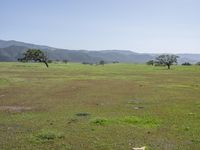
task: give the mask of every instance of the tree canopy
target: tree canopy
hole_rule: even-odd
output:
[[[18,59],[19,61],[26,62],[30,61],[39,62],[43,62],[46,66],[47,67],[48,67],[48,63],[47,62],[48,58],[47,57],[44,53],[44,52],[38,49],[31,49],[27,50],[23,55],[25,56],[22,58]]]
[[[169,70],[170,68],[170,66],[174,64],[177,64],[177,60],[178,56],[174,55],[164,54],[162,55],[161,55],[157,57],[156,58],[155,64],[156,63],[162,65],[164,65],[168,67]]]

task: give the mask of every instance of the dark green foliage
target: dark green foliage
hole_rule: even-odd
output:
[[[164,54],[163,55],[159,55],[161,56],[156,57],[156,59],[155,63],[160,65],[164,65],[168,67],[169,70],[170,68],[170,66],[174,64],[177,64],[177,60],[178,56],[174,55]]]
[[[46,54],[45,56],[44,52],[38,49],[31,49],[27,50],[23,55],[25,56],[23,58],[19,58],[18,61],[25,62],[31,61],[36,62],[41,62],[45,63],[46,67],[48,67],[47,59],[48,61]]]
[[[50,63],[54,62],[51,60],[46,61],[49,63]]]
[[[165,67],[165,65],[163,64],[155,63],[154,66],[155,66],[158,67],[156,66],[161,67]]]
[[[64,63],[68,63],[68,60],[64,59],[63,62]]]
[[[192,64],[188,62],[186,62],[181,64],[184,66],[191,66]]]
[[[93,65],[93,63],[87,62],[82,62],[82,64],[87,65],[88,64],[89,65]]]
[[[79,117],[84,116],[89,116],[90,114],[86,112],[79,112],[81,113],[77,113],[76,116],[81,116]]]
[[[149,61],[145,63],[148,65],[152,65],[153,67],[154,63],[154,60],[149,60]]]
[[[102,59],[99,63],[100,65],[104,65],[105,63],[104,59],[103,61]]]
[[[22,58],[21,58],[16,59],[20,62],[26,62],[26,60]]]
[[[197,62],[196,65],[200,65],[200,62]]]
[[[114,61],[111,63],[115,63],[113,64],[118,63],[119,63],[119,61]]]
[[[32,137],[32,141],[39,142],[45,142],[52,141],[56,139],[60,139],[64,138],[64,135],[60,133],[53,131],[46,130],[42,130],[41,132]]]
[[[96,125],[104,125],[109,124],[109,120],[101,118],[97,118],[97,119],[92,120],[92,123]]]

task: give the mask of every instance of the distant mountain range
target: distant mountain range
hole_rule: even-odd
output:
[[[109,63],[110,62],[116,61],[128,63],[144,63],[151,59],[153,59],[159,54],[154,54],[136,53],[132,51],[128,50],[101,50],[97,51],[79,50],[75,50],[63,49],[55,48],[47,46],[33,44],[16,41],[10,40],[12,41],[8,41],[0,40],[0,61],[17,61],[17,59],[22,57],[24,52],[29,49],[40,49],[42,50],[47,54],[49,59],[54,60],[67,60],[71,62],[82,62],[95,63],[101,61],[99,60],[103,60]],[[200,61],[200,54],[176,54],[180,57],[179,59],[179,63],[186,62],[195,63]]]

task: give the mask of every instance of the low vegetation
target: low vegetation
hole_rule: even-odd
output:
[[[148,65],[152,65],[153,66],[155,62],[154,60],[150,60],[145,63]]]
[[[181,64],[184,66],[191,66],[192,64],[188,62],[186,62]]]
[[[200,62],[197,62],[196,65],[200,65]]]
[[[200,67],[196,65],[189,66],[173,65],[170,70],[160,67],[150,67],[146,65],[114,63],[104,65],[104,67],[93,65],[84,65],[77,63],[51,63],[51,67],[47,69],[39,63],[0,63],[0,149],[4,150],[15,149],[35,149],[47,150],[51,149],[90,150],[130,150],[134,147],[139,147],[146,146],[150,150],[181,150],[200,149],[200,127],[200,104],[199,100],[200,94]]]
[[[31,138],[30,136],[30,141],[33,142],[42,142],[40,143],[46,142],[50,142],[54,140],[61,139],[65,138],[64,137],[64,136],[63,134],[56,131],[47,130],[43,130],[38,133],[34,135],[33,134]]]
[[[124,117],[108,119],[104,118],[98,118],[91,121],[93,124],[100,125],[110,125],[114,124],[119,125],[130,125],[143,128],[149,128],[158,127],[159,125],[159,121],[154,118],[153,118],[149,116],[142,117],[132,116],[124,116]]]

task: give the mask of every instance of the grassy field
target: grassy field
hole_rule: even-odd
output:
[[[149,150],[200,150],[200,66],[173,66],[171,70],[161,67],[155,67],[143,65],[125,64],[110,64],[103,66],[99,66],[85,65],[73,63],[65,64],[50,64],[50,68],[47,69],[44,64],[6,63],[0,63],[0,150],[18,149],[45,150],[53,149],[80,150],[130,150],[134,147],[147,146]]]

